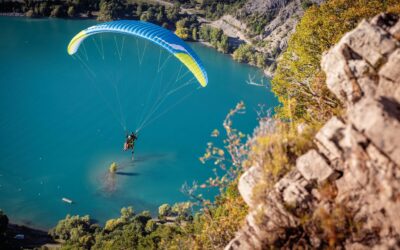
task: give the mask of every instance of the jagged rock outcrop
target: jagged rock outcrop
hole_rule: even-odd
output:
[[[236,44],[231,44],[235,47],[238,46],[243,43],[247,43],[251,44],[252,43],[249,37],[247,37],[246,32],[248,28],[246,24],[240,21],[233,16],[228,14],[223,16],[219,19],[212,22],[209,25],[215,28],[219,28],[219,29],[223,30],[224,34],[231,38],[230,41],[237,41]]]
[[[335,204],[339,204],[349,211],[353,225],[358,229],[348,233],[340,246],[349,249],[400,249],[400,69],[400,16],[382,14],[369,21],[364,21],[354,30],[346,34],[339,43],[323,56],[322,67],[326,73],[328,87],[346,105],[346,113],[341,117],[332,117],[315,136],[316,149],[308,152],[297,159],[296,167],[276,184],[273,189],[262,202],[251,201],[251,191],[260,177],[256,174],[263,171],[254,166],[239,181],[239,190],[250,209],[244,226],[225,249],[266,249],[272,247],[289,247],[286,243],[300,234],[309,240],[303,244],[313,248],[323,247],[320,239],[310,231],[305,231],[302,226],[304,215],[312,216],[322,209],[328,214],[333,213]],[[331,199],[326,199],[320,188],[327,183],[332,186]]]
[[[275,67],[275,61],[287,47],[288,38],[293,33],[298,22],[305,12],[301,4],[305,2],[319,4],[326,0],[248,0],[240,10],[234,15],[226,15],[215,21],[210,23],[211,26],[222,29],[226,35],[232,38],[231,41],[236,41],[234,45],[240,44],[240,41],[255,45],[257,50],[267,55],[269,59],[265,74],[272,77]],[[251,30],[245,23],[246,18],[254,15],[264,19],[270,20],[266,25],[261,33],[256,35]],[[261,41],[266,46],[256,46],[256,43]]]
[[[302,6],[302,2],[307,2],[303,0],[249,0],[239,12],[237,16],[261,15],[259,16],[270,17],[267,19],[271,19],[264,28],[264,30],[261,34],[254,38],[257,40],[264,40],[268,45],[265,52],[269,53],[272,57],[274,53],[282,51],[286,48],[288,39],[294,31],[298,21],[304,13],[304,10]],[[309,0],[309,4],[315,3],[319,4],[325,1],[323,0]]]

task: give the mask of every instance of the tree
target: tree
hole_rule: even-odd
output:
[[[223,31],[221,29],[211,28],[210,33],[210,42],[214,47],[218,48],[218,42],[220,41],[223,34]]]
[[[158,14],[156,15],[156,19],[157,23],[163,23],[164,17],[163,11],[162,11],[158,12]]]
[[[152,21],[156,19],[155,16],[155,11],[154,7],[150,7],[150,9],[149,7],[147,11],[146,11],[148,16],[148,20]]]
[[[157,223],[153,220],[149,220],[146,224],[145,231],[148,233],[150,233],[156,230],[157,228]]]
[[[198,30],[195,26],[192,31],[192,39],[195,41],[199,40],[198,39]]]
[[[188,24],[188,19],[186,18],[184,18],[176,22],[176,26],[177,30],[179,28],[187,28]]]
[[[53,9],[50,14],[50,17],[65,17],[66,15],[66,14],[64,6],[60,5],[55,5],[53,8]]]
[[[150,21],[150,17],[148,12],[146,12],[142,13],[142,15],[140,17],[141,22],[142,21],[147,21],[145,22]]]
[[[229,52],[229,41],[228,36],[227,36],[223,34],[222,35],[219,42],[218,43],[218,49],[220,52],[227,53]]]
[[[100,9],[99,14],[97,19],[102,21],[106,21],[118,19],[124,15],[124,7],[125,3],[121,0],[101,0],[100,3]]]
[[[0,210],[0,239],[5,234],[8,227],[9,219],[8,219],[7,215],[4,214],[2,210]]]
[[[210,39],[210,27],[205,25],[201,26],[199,34],[200,39],[202,39],[204,41],[208,42]]]
[[[250,62],[250,58],[252,54],[252,46],[248,44],[242,44],[234,51],[233,55],[233,59],[239,62],[245,63]]]
[[[264,68],[266,66],[267,56],[265,54],[261,53],[256,53],[256,66],[260,68]]]
[[[105,224],[104,229],[105,230],[110,232],[114,230],[121,225],[122,225],[121,221],[118,219],[110,219],[108,220],[107,220]]]
[[[31,9],[29,10],[25,13],[26,17],[28,17],[32,18],[37,16],[35,12]]]
[[[179,17],[179,11],[180,11],[179,7],[175,7],[175,6],[171,8],[167,8],[166,10],[167,18],[170,22],[175,22]]]
[[[191,214],[191,203],[189,202],[182,202],[180,203],[175,203],[173,207],[171,209],[172,213],[178,217],[178,219],[183,220],[188,220],[188,219]]]
[[[189,29],[185,28],[177,28],[175,32],[175,34],[179,37],[184,40],[187,40],[189,37]]]
[[[70,245],[72,246],[84,248],[90,248],[94,244],[95,240],[94,236],[95,232],[99,229],[98,225],[92,223],[88,215],[81,217],[77,215],[73,216],[67,215],[65,219],[58,222],[55,228],[51,229],[49,233],[52,237],[64,240]]]
[[[121,219],[124,221],[130,221],[133,217],[135,214],[133,209],[130,205],[129,207],[123,207],[120,212],[121,214]]]
[[[158,214],[160,218],[163,218],[169,215],[170,215],[171,211],[171,206],[168,204],[165,204],[161,205],[158,209]]]
[[[67,13],[69,17],[75,17],[76,13],[75,8],[74,6],[69,6]]]
[[[39,15],[44,16],[49,16],[50,12],[50,10],[47,2],[41,2],[39,6],[38,13]]]
[[[143,6],[141,2],[139,2],[136,10],[136,16],[140,18],[143,12]]]

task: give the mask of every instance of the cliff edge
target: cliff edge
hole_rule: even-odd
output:
[[[344,36],[339,43],[327,52],[323,57],[321,65],[327,76],[326,86],[346,105],[346,110],[341,117],[332,117],[314,137],[315,147],[297,159],[295,168],[276,183],[264,200],[252,200],[253,189],[261,180],[262,176],[260,166],[252,166],[241,177],[239,183],[239,191],[250,209],[243,227],[225,249],[268,249],[272,247],[289,248],[300,246],[319,248],[335,245],[347,249],[367,249],[376,248],[389,249],[400,248],[400,136],[400,16],[388,14],[381,14],[368,21],[361,22],[358,27]]]

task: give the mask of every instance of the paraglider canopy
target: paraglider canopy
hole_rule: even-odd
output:
[[[199,58],[194,52],[184,41],[168,30],[156,25],[147,22],[128,20],[122,20],[118,21],[114,21],[92,26],[78,33],[70,42],[68,46],[68,53],[71,55],[75,54],[79,48],[80,44],[89,36],[100,33],[120,33],[139,37],[150,41],[158,45],[162,48],[166,50],[180,60],[195,77],[202,87],[206,86],[208,82],[207,74]]]

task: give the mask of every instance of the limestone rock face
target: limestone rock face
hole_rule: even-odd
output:
[[[324,55],[321,64],[326,74],[328,87],[345,105],[347,109],[343,117],[332,117],[320,130],[314,138],[316,149],[311,150],[297,159],[295,168],[280,180],[268,194],[266,199],[257,203],[251,201],[251,190],[263,177],[252,168],[242,176],[239,188],[242,195],[250,207],[250,211],[246,218],[246,224],[225,249],[264,249],[285,247],[283,243],[296,236],[301,227],[301,217],[307,214],[312,215],[321,208],[332,212],[332,204],[342,204],[352,212],[354,222],[357,226],[357,237],[350,234],[342,244],[343,249],[400,249],[400,29],[400,16],[382,14],[369,21],[364,21],[354,30],[346,34],[339,43]],[[333,185],[336,191],[332,201],[324,200],[318,188],[327,183]],[[321,243],[317,236],[308,235],[310,248],[319,248]]]
[[[296,164],[297,168],[305,179],[309,181],[315,180],[322,183],[329,179],[334,173],[333,169],[329,166],[325,159],[315,150],[312,150],[298,158]]]
[[[331,167],[338,170],[342,170],[341,157],[341,150],[339,147],[338,143],[341,138],[343,138],[345,129],[346,129],[346,125],[340,120],[336,117],[333,117],[322,127],[315,137],[315,142],[318,148],[318,151],[321,153],[329,160]]]
[[[243,174],[239,180],[238,187],[238,189],[240,193],[247,205],[251,206],[255,205],[252,200],[252,195],[254,186],[261,180],[262,176],[262,170],[257,166],[252,166]]]
[[[218,28],[222,29],[225,34],[231,38],[230,42],[233,46],[237,46],[243,43],[253,44],[257,50],[262,52],[269,57],[268,64],[264,71],[267,76],[272,76],[275,70],[275,60],[286,50],[289,37],[295,30],[295,28],[301,16],[303,16],[304,12],[302,5],[303,0],[247,0],[243,7],[236,12],[234,16],[230,15],[224,15],[219,19],[210,23],[209,25]],[[250,15],[256,15],[271,19],[260,34],[254,34],[250,29],[243,21],[243,17],[246,17]],[[258,47],[255,45],[257,41],[261,41],[269,46],[263,47]],[[309,0],[310,3],[320,4],[326,0]]]

